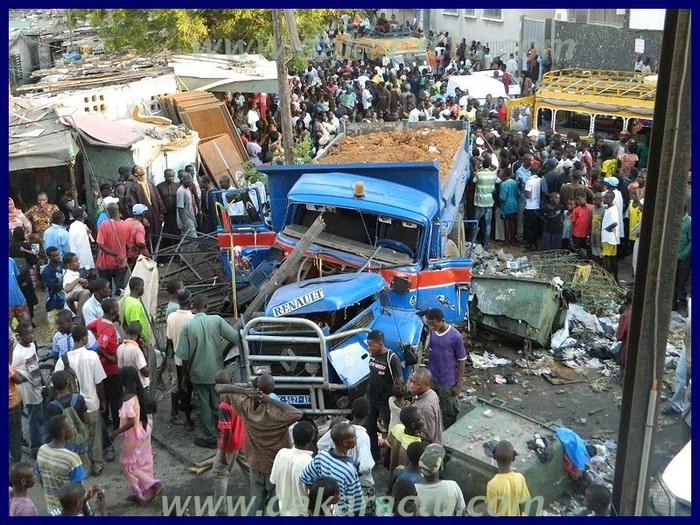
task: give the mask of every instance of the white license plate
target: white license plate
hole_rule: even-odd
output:
[[[280,400],[281,402],[293,405],[309,405],[311,404],[309,395],[279,395]]]

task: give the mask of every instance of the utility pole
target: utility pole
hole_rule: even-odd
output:
[[[292,164],[293,160],[293,136],[291,114],[291,100],[286,63],[286,54],[284,45],[283,30],[283,19],[285,16],[282,9],[272,9],[272,15],[273,29],[275,44],[278,84],[280,100],[280,108],[279,106],[281,124],[282,142],[284,153],[285,164]],[[287,15],[287,20],[294,24],[294,17]],[[291,35],[296,35],[296,27],[290,30]]]
[[[658,394],[662,382],[673,291],[673,279],[677,263],[680,227],[686,195],[690,163],[690,136],[688,114],[691,101],[690,10],[667,9],[665,19],[650,146],[644,212],[639,243],[639,261],[636,273],[631,324],[629,332],[612,502],[620,516],[644,515],[648,497],[648,468],[659,405]]]

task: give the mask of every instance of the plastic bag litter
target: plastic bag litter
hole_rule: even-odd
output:
[[[473,368],[477,368],[482,369],[508,365],[512,364],[511,360],[503,358],[499,358],[489,352],[485,352],[481,355],[471,354],[471,361],[472,359]]]

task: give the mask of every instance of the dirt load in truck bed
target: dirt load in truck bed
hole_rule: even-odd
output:
[[[465,131],[461,130],[445,128],[433,128],[435,129],[400,130],[385,132],[376,132],[354,137],[345,137],[334,145],[328,155],[317,162],[321,164],[378,163],[390,162],[431,162],[438,158],[440,162],[440,175],[441,183],[445,182],[448,177],[457,151],[464,139]]]

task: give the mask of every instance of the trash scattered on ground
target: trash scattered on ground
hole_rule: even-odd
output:
[[[472,362],[474,368],[482,369],[510,365],[512,361],[504,358],[500,358],[489,352],[485,352],[481,355],[475,354],[471,354],[471,358]]]

